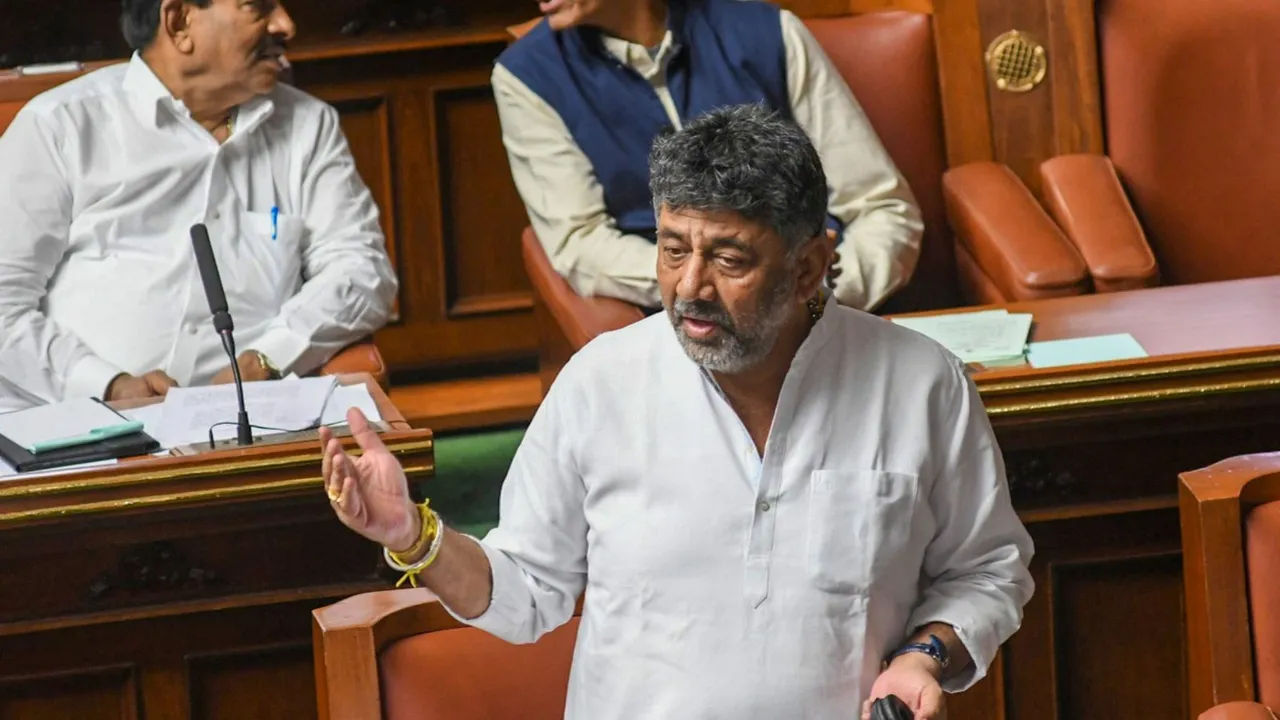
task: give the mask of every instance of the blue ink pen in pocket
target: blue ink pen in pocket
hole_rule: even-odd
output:
[[[278,230],[279,208],[277,206],[272,208],[271,212],[272,232],[272,240],[276,241],[278,237]]]

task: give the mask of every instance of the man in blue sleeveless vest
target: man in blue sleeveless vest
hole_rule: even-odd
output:
[[[839,73],[799,19],[787,11],[757,0],[546,0],[539,5],[546,19],[502,54],[491,77],[513,174],[533,227],[554,266],[580,294],[610,296],[651,308],[660,306],[656,276],[655,216],[649,192],[647,155],[655,137],[717,107],[758,102],[797,122],[809,135],[827,168],[829,228],[837,232],[839,259],[832,273],[836,298],[845,305],[871,311],[907,282],[917,262],[923,225],[913,197]]]

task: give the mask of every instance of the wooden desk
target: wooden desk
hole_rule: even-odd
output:
[[[1177,491],[1178,474],[1238,454],[1280,449],[1280,277],[1011,304],[1008,310],[1034,313],[1034,341],[1124,332],[1132,333],[1152,358],[1056,369],[1011,368],[974,373],[1004,451],[1013,499],[1037,544],[1033,570],[1037,587],[1020,632],[1007,644],[989,679],[953,702],[952,720],[1087,718],[1187,718],[1185,649]]]
[[[91,720],[102,718],[307,718],[316,716],[311,656],[310,611],[352,594],[391,586],[377,547],[347,530],[334,517],[321,486],[318,443],[303,443],[229,450],[194,457],[133,459],[114,466],[66,475],[0,480],[0,717]],[[432,432],[412,429],[368,376],[345,376],[343,383],[365,382],[392,430],[382,437],[414,478],[433,472]]]

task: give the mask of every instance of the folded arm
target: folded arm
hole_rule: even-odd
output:
[[[837,247],[840,273],[833,289],[841,304],[872,311],[910,279],[919,257],[923,228],[920,211],[904,177],[900,174],[849,88],[818,43],[794,14],[784,10],[781,18],[787,61],[787,79],[793,117],[810,137],[822,160],[829,188],[828,210],[845,226]]]
[[[47,318],[41,307],[49,283],[69,249],[69,232],[73,205],[71,188],[56,134],[44,118],[24,108],[0,139],[0,284],[0,402],[0,411],[15,401],[20,406],[60,401],[69,397],[104,396],[109,383],[123,371],[97,356],[78,336]]]
[[[307,230],[302,244],[304,284],[296,295],[286,302],[263,336],[245,348],[259,351],[284,372],[308,373],[319,367],[342,348],[382,327],[388,321],[398,284],[389,260],[375,202],[359,175],[335,111],[328,109],[322,116],[313,151],[302,167],[301,212]]]
[[[939,443],[940,468],[930,490],[929,503],[939,528],[926,552],[922,572],[925,590],[909,621],[911,632],[935,623],[951,627],[972,661],[965,667],[956,665],[944,680],[944,688],[954,693],[965,690],[984,676],[998,649],[1020,626],[1023,608],[1034,588],[1028,568],[1033,552],[1032,540],[1013,510],[1000,453],[977,392],[960,367],[956,369],[955,390],[947,407],[955,413]]]
[[[580,295],[612,297],[646,307],[657,307],[660,303],[656,277],[657,246],[643,237],[622,233],[606,209],[603,192],[590,161],[574,141],[568,129],[555,110],[500,64],[493,71],[492,82],[513,178],[524,203],[533,229],[555,268]]]

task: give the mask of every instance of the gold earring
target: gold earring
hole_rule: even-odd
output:
[[[816,323],[823,315],[825,309],[825,305],[822,301],[821,293],[820,291],[807,301],[807,306],[812,322]]]

